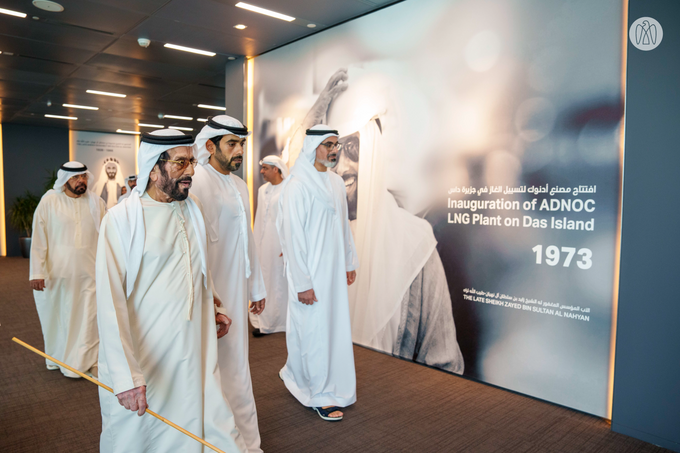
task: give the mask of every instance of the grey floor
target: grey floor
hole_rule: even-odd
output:
[[[286,358],[285,339],[283,333],[251,340],[250,360],[263,449],[268,452],[489,452],[663,452],[667,450],[612,432],[607,422],[598,418],[397,359],[355,346],[358,391],[358,403],[346,410],[346,419],[339,423],[322,422],[311,410],[301,407],[286,390],[276,374]],[[9,341],[15,336],[42,350],[43,345],[38,318],[28,284],[28,260],[17,258],[0,258],[0,452],[97,452],[101,423],[96,387],[87,381],[64,378],[58,371],[47,371],[41,358]]]

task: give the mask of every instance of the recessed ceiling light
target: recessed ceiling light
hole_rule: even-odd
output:
[[[164,118],[176,119],[181,120],[185,120],[190,121],[194,119],[191,117],[182,116],[170,115],[166,115],[168,114],[164,115]]]
[[[207,118],[197,118],[196,121],[201,122],[207,122]]]
[[[139,135],[140,133],[141,132],[135,131],[131,131],[119,129],[116,130],[117,133],[130,134]]]
[[[247,28],[247,26],[242,24],[238,24],[233,27],[240,30],[242,30]]]
[[[40,9],[51,12],[64,12],[64,7],[60,4],[53,1],[45,0],[33,0],[32,3],[34,6]]]
[[[166,127],[164,125],[150,124],[142,123],[138,123],[138,126],[145,127],[162,128]]]
[[[168,128],[185,131],[193,131],[193,128],[183,127],[173,126],[169,126]]]
[[[254,12],[272,17],[286,21],[290,22],[296,19],[294,17],[283,14],[266,9],[245,3],[239,2],[234,6]]]
[[[93,90],[86,90],[87,93],[100,95],[116,97],[124,98],[127,96],[124,94],[108,92]]]
[[[237,58],[235,57],[232,56],[228,57],[228,60],[234,60]]]
[[[67,116],[54,115],[48,114],[43,115],[48,118],[63,119],[72,120],[76,120],[79,118],[75,117]]]
[[[306,27],[311,28],[316,28],[317,25],[312,23],[306,25],[308,26]]]
[[[211,105],[202,104],[198,104],[197,107],[207,109],[212,109],[217,110],[226,111],[226,107],[215,106]]]
[[[2,8],[0,8],[0,14],[4,14],[18,17],[23,18],[24,18],[28,15],[27,14],[11,10]]]
[[[91,110],[99,110],[99,108],[98,107],[88,106],[79,105],[69,104],[63,104],[63,107],[73,108]]]
[[[202,55],[211,56],[211,57],[216,55],[216,53],[203,50],[186,47],[172,44],[168,43],[167,42],[164,46],[164,47],[182,51],[199,54]]]
[[[0,54],[2,54],[2,51],[0,51]]]

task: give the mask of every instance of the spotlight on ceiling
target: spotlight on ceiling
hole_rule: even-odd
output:
[[[184,131],[193,131],[193,128],[183,127],[174,126],[170,126],[167,128],[174,129]]]
[[[165,114],[164,117],[165,118],[174,119],[191,121],[194,118],[190,117],[183,116],[169,115]]]
[[[263,8],[248,4],[243,2],[239,2],[234,6],[244,9],[257,13],[265,15],[272,17],[289,22],[290,22],[296,19],[294,17],[283,14]]]
[[[36,8],[50,12],[64,12],[64,7],[60,4],[56,2],[47,0],[33,0],[32,3]]]
[[[118,133],[127,134],[131,134],[138,135],[141,133],[137,131],[131,131],[119,129],[117,129],[116,132]]]

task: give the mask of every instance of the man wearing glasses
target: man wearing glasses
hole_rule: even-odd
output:
[[[279,203],[280,211],[277,226],[282,247],[288,281],[288,327],[286,335],[288,354],[287,362],[279,374],[289,391],[305,406],[313,408],[323,420],[340,422],[344,414],[340,409],[356,402],[356,383],[348,299],[348,286],[355,282],[358,257],[350,229],[345,185],[342,178],[328,169],[336,165],[339,148],[337,131],[323,125],[317,125],[307,130],[301,153],[283,185]]]
[[[30,260],[30,280],[43,333],[46,353],[82,372],[90,372],[96,376],[99,341],[96,316],[95,275],[94,268],[100,222],[106,211],[104,201],[92,191],[93,176],[86,166],[78,162],[68,162],[61,166],[54,187],[43,196],[34,214]],[[62,367],[61,371],[66,377],[78,378],[76,374]],[[55,363],[47,361],[47,368],[51,370],[60,369]]]
[[[227,452],[245,451],[245,446],[236,426],[229,404],[223,395],[217,353],[217,340],[228,332],[230,321],[217,307],[221,305],[215,294],[206,252],[207,242],[204,218],[198,200],[189,195],[196,163],[192,151],[193,138],[173,129],[164,129],[143,135],[139,151],[139,169],[138,184],[129,197],[111,209],[102,222],[96,265],[98,315],[100,339],[99,375],[102,382],[112,387],[117,399],[102,389],[99,395],[103,424],[100,445],[101,453],[114,453],[156,451],[203,452],[203,446],[191,438],[151,417],[133,417],[129,410],[143,416],[148,405],[175,423]]]
[[[265,307],[266,290],[255,246],[252,230],[248,188],[245,182],[234,173],[242,165],[245,141],[251,133],[236,119],[223,114],[209,119],[197,137],[194,147],[200,165],[196,169],[193,191],[203,204],[208,234],[208,260],[214,280],[216,290],[233,320],[230,334],[219,341],[218,349],[222,380],[222,387],[234,413],[237,426],[244,438],[249,453],[261,452],[260,437],[248,359],[248,300],[252,301],[249,311],[255,315],[261,314]]]

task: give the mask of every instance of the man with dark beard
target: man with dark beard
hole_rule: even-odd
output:
[[[221,304],[214,290],[206,253],[206,229],[199,202],[189,194],[196,163],[192,151],[193,138],[170,128],[143,135],[139,151],[139,182],[129,197],[111,209],[103,221],[97,253],[97,303],[101,345],[99,365],[101,382],[113,387],[114,397],[104,390],[99,393],[103,425],[100,446],[101,453],[181,451],[197,453],[205,451],[201,444],[151,417],[131,417],[130,410],[143,415],[148,403],[175,423],[227,452],[243,452],[245,447],[235,425],[232,413],[221,389],[220,371],[217,362],[217,340],[228,332],[230,321],[217,307]]]
[[[94,264],[100,223],[106,211],[103,200],[92,191],[93,176],[84,165],[78,162],[68,162],[61,166],[54,188],[43,196],[34,214],[32,236],[30,280],[43,333],[46,353],[70,365],[80,371],[96,373],[99,340],[97,330]],[[62,367],[61,371],[66,377],[78,378],[76,374]],[[47,368],[51,370],[60,369],[55,363],[47,360]]]
[[[202,201],[208,232],[208,262],[214,277],[215,287],[233,321],[230,334],[218,341],[219,363],[222,375],[222,387],[234,413],[237,426],[244,438],[249,453],[262,452],[248,359],[248,300],[253,301],[249,312],[258,315],[264,310],[266,291],[252,232],[248,187],[242,179],[231,173],[239,169],[242,162],[246,137],[250,134],[240,121],[225,115],[210,118],[197,137],[194,147],[200,165],[196,169],[192,192]]]

